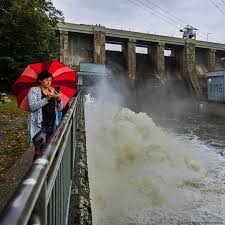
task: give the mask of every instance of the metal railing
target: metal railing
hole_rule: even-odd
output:
[[[71,101],[71,105],[60,124],[51,138],[49,143],[43,151],[44,152],[42,157],[34,161],[33,165],[25,179],[23,181],[19,189],[17,194],[11,202],[10,202],[8,207],[0,222],[1,225],[24,225],[28,224],[53,225],[66,225],[68,220],[71,187],[74,164],[76,144],[76,135],[78,116],[78,110],[81,100],[81,96],[79,95]]]

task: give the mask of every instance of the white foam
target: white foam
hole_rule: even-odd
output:
[[[208,222],[212,221],[217,222],[225,221],[225,191],[223,183],[224,169],[225,164],[224,159],[213,152],[206,146],[196,138],[192,139],[188,138],[175,136],[156,126],[153,120],[144,113],[135,113],[129,109],[123,108],[109,102],[97,103],[93,100],[88,102],[85,109],[86,115],[87,141],[89,174],[92,204],[93,220],[93,225],[138,224],[136,225],[153,224],[173,224],[197,221]]]

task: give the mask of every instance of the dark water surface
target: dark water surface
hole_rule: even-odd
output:
[[[194,139],[199,141],[206,145],[210,148],[218,153],[223,154],[225,151],[225,117],[213,116],[201,113],[194,113],[189,115],[177,116],[170,116],[166,117],[166,116],[159,117],[153,116],[153,118],[157,124],[163,127],[169,131],[175,133],[179,137],[184,136],[190,140]]]

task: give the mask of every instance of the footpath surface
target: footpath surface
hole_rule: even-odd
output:
[[[7,203],[7,202],[15,192],[16,189],[25,175],[27,171],[30,167],[32,163],[33,152],[32,149],[28,150],[29,146],[27,139],[27,117],[28,113],[17,108],[16,100],[14,96],[7,95],[9,100],[0,105],[0,200],[0,214],[3,209]]]

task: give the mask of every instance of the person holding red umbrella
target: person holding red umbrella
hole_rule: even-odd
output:
[[[51,86],[53,79],[53,75],[48,72],[42,72],[38,75],[37,79],[40,85],[36,87],[32,87],[28,93],[28,101],[29,107],[31,112],[28,121],[28,132],[30,140],[32,140],[35,146],[35,152],[34,159],[41,155],[41,150],[46,143],[49,139],[57,125],[58,125],[58,121],[57,112],[62,110],[62,104],[61,97],[60,93],[54,91]]]
[[[76,95],[78,91],[76,83],[76,71],[66,66],[58,60],[54,60],[56,61],[43,62],[31,64],[26,67],[24,71],[21,75],[16,81],[13,86],[13,90],[16,96],[18,107],[31,112],[29,117],[28,124],[28,134],[30,141],[34,143],[35,147],[35,158],[41,156],[41,150],[51,135],[58,124],[58,119],[57,112],[62,110],[67,104],[71,97]]]

